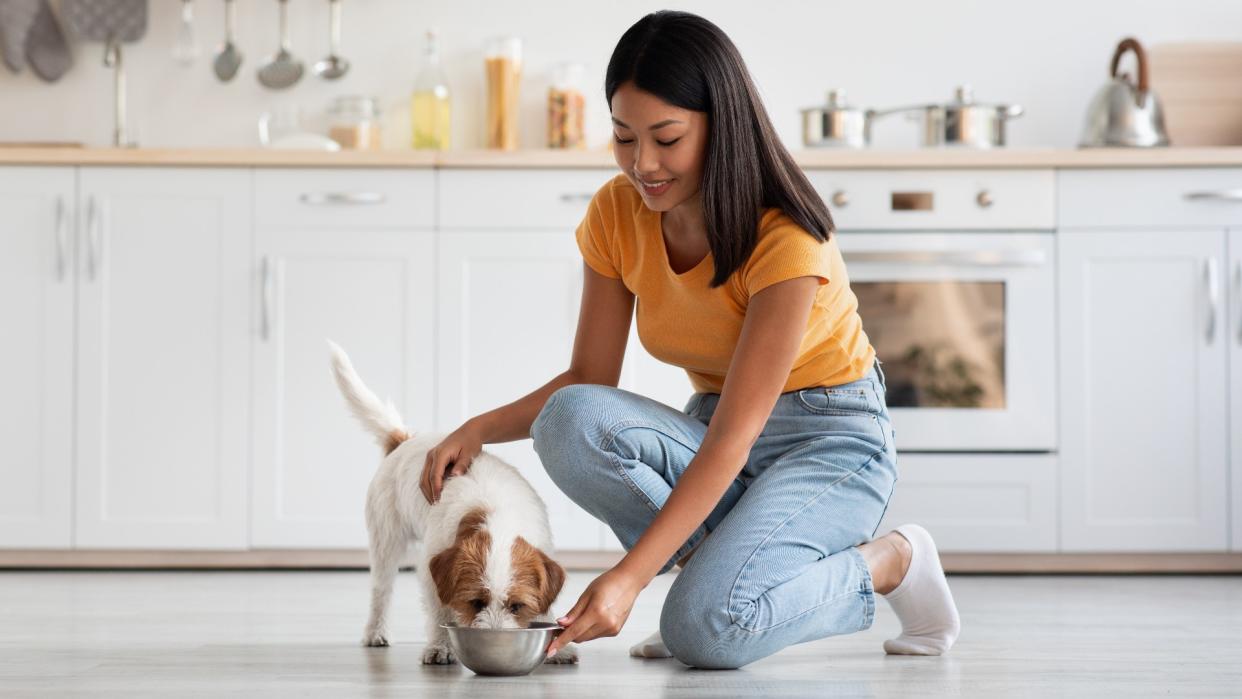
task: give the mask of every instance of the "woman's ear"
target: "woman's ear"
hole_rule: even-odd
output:
[[[448,605],[452,599],[457,586],[457,570],[456,561],[459,550],[459,546],[455,545],[445,549],[431,558],[428,567],[431,577],[436,588],[438,598],[442,604]]]

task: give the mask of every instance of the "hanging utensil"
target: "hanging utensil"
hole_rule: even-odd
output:
[[[114,120],[113,145],[119,147],[135,147],[128,121],[126,75],[122,52],[122,44],[135,42],[143,37],[147,28],[148,18],[147,0],[63,0],[61,7],[65,23],[72,33],[82,38],[105,43],[104,65],[114,70]]]
[[[329,0],[330,10],[330,52],[328,56],[317,63],[314,67],[315,73],[321,78],[328,80],[335,80],[344,76],[349,69],[350,63],[339,55],[341,26],[341,17],[342,9],[340,0]]]
[[[271,89],[284,89],[296,84],[302,77],[304,70],[302,62],[298,60],[291,54],[288,24],[288,0],[278,0],[280,12],[280,47],[277,53],[269,59],[267,63],[259,68],[257,75],[259,81],[262,85]]]
[[[225,6],[225,20],[226,30],[224,42],[218,51],[213,61],[213,70],[216,76],[220,81],[225,82],[231,81],[238,71],[244,57],[234,42],[235,24],[236,20],[235,11],[235,0],[224,0]]]
[[[1149,90],[1148,71],[1145,53],[1137,40],[1127,37],[1116,47],[1110,66],[1110,81],[1096,93],[1089,107],[1080,147],[1124,146],[1137,147],[1167,146],[1169,142],[1164,123],[1162,108],[1154,93]],[[1118,74],[1119,61],[1126,51],[1132,51],[1137,58],[1138,85],[1131,81],[1128,74]]]
[[[193,0],[182,0],[181,15],[177,33],[172,52],[173,58],[179,63],[185,66],[193,64],[200,52],[194,29]]]

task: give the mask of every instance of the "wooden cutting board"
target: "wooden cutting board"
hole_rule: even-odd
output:
[[[1242,42],[1188,42],[1152,45],[1148,51],[1150,86],[1161,102],[1171,143],[1175,146],[1203,146],[1242,145]]]

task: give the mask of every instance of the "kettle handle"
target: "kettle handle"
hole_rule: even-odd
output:
[[[1132,50],[1136,56],[1138,69],[1138,89],[1140,93],[1145,93],[1148,89],[1148,72],[1145,52],[1137,40],[1131,37],[1127,37],[1120,42],[1115,51],[1111,61],[1110,76],[1117,77],[1117,71],[1121,57],[1128,50]]]

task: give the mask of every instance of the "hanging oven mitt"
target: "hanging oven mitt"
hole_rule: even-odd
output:
[[[26,57],[34,73],[47,82],[55,82],[72,66],[73,60],[63,32],[51,9],[48,0],[40,0],[40,8],[26,38]]]
[[[40,8],[40,0],[0,0],[0,53],[5,64],[14,72],[20,72],[25,65],[25,43],[28,32]]]

